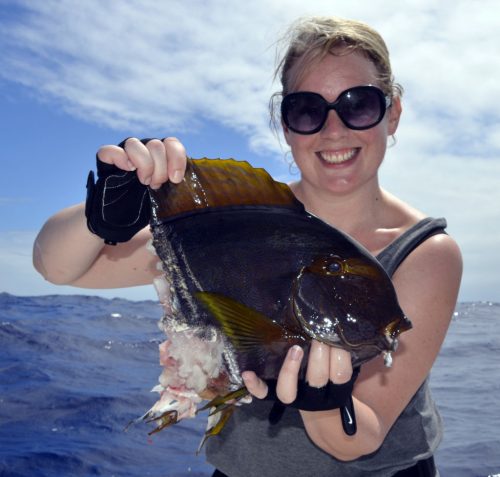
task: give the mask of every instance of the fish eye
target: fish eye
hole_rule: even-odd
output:
[[[325,267],[326,272],[329,273],[333,274],[337,274],[342,271],[342,266],[340,262],[336,260],[334,261],[333,261]]]

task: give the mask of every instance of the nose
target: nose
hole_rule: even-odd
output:
[[[346,134],[348,129],[340,118],[335,110],[329,110],[326,121],[323,127],[320,131],[320,134],[324,136],[337,136],[342,137]]]

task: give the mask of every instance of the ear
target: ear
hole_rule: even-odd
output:
[[[402,108],[401,99],[399,96],[395,96],[392,101],[392,105],[388,110],[389,114],[388,123],[388,135],[390,136],[394,135],[398,127],[400,117],[402,112]]]

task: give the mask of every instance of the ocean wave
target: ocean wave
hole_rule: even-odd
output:
[[[157,301],[135,302],[74,295],[66,296],[20,297],[0,292],[0,475],[4,477],[29,476],[80,476],[101,475],[127,477],[174,475],[180,477],[209,476],[213,470],[195,452],[202,434],[203,420],[185,421],[153,438],[147,437],[148,425],[138,425],[124,430],[129,421],[143,414],[155,402],[156,395],[149,393],[160,372],[157,347],[163,336],[156,325],[162,313]],[[500,472],[500,445],[498,399],[500,389],[500,303],[474,302],[458,304],[447,338],[431,374],[431,386],[445,423],[445,438],[436,455],[442,477],[486,477]]]

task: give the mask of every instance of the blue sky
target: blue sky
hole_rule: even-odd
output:
[[[151,0],[108,1],[46,0],[39,2],[19,0],[0,0],[0,50],[3,56],[0,71],[0,164],[0,290],[20,295],[87,293],[136,299],[156,297],[152,287],[105,291],[85,290],[49,285],[31,269],[31,243],[45,219],[61,208],[84,199],[87,170],[94,167],[95,152],[102,144],[115,143],[128,136],[179,136],[192,157],[236,157],[267,168],[278,180],[291,180],[283,146],[268,129],[267,100],[277,86],[272,82],[275,42],[292,19],[308,14],[335,14],[367,21],[380,31],[389,45],[396,79],[405,86],[404,111],[395,146],[390,149],[381,172],[382,185],[430,215],[447,217],[450,231],[464,250],[465,272],[460,299],[500,301],[500,81],[500,61],[498,54],[500,24],[494,0],[465,1],[335,0],[311,0],[306,3],[293,0],[254,0],[251,8],[234,1],[159,2]]]

